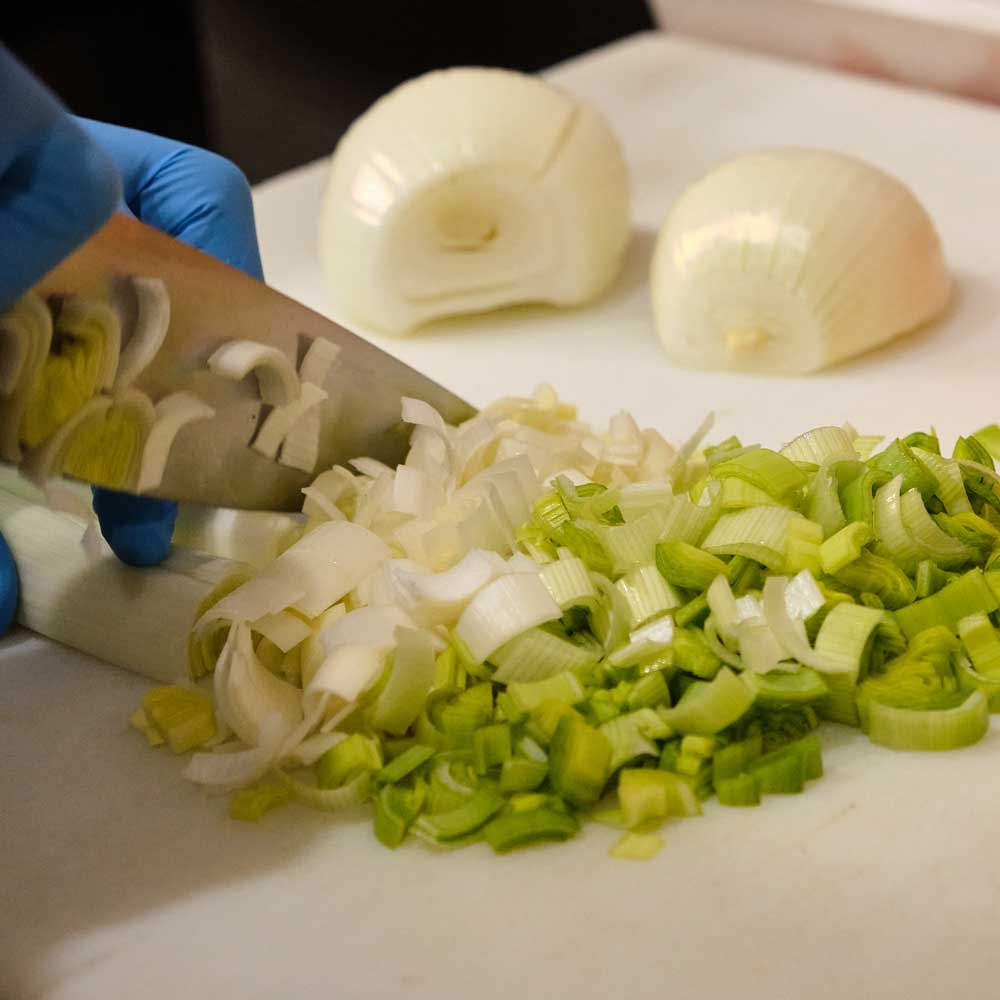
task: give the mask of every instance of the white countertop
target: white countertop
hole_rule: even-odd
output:
[[[226,819],[226,804],[183,782],[177,759],[148,749],[126,723],[147,682],[21,632],[0,642],[0,795],[5,808],[0,828],[0,995],[6,1000],[141,997],[146,1000],[312,997],[508,998],[512,996],[760,998],[931,998],[995,993],[995,930],[1000,912],[1000,798],[995,793],[1000,737],[995,729],[976,747],[942,756],[901,754],[872,747],[858,734],[832,727],[824,733],[826,776],[800,796],[770,799],[758,810],[726,810],[712,803],[702,818],[671,823],[665,851],[644,865],[615,861],[605,855],[616,834],[594,825],[574,842],[497,859],[483,846],[440,855],[414,844],[390,854],[373,840],[367,818],[334,819],[287,808],[250,827]],[[718,432],[774,443],[812,424],[852,419],[862,430],[902,431],[933,422],[946,437],[1000,417],[995,363],[1000,355],[1000,214],[995,164],[1000,147],[1000,112],[660,36],[641,36],[556,70],[552,78],[605,111],[621,136],[633,175],[636,235],[625,274],[603,302],[567,314],[535,307],[441,326],[426,337],[378,343],[478,403],[548,380],[596,420],[625,405],[675,439],[695,427],[709,407],[719,410]],[[898,174],[918,193],[937,221],[961,289],[946,321],[864,359],[809,379],[765,379],[676,371],[668,365],[652,329],[645,275],[656,229],[673,197],[723,155],[772,143],[823,145],[860,155]],[[326,166],[318,163],[264,184],[255,195],[265,269],[272,284],[322,311],[326,305],[314,252],[316,211]]]

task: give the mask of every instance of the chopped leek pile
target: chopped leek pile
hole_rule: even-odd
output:
[[[959,439],[948,456],[932,432],[885,442],[834,426],[809,430],[777,451],[731,439],[702,448],[706,426],[679,450],[621,413],[602,435],[576,419],[576,412],[544,387],[531,399],[503,399],[459,427],[447,426],[427,404],[404,399],[403,418],[414,426],[408,460],[395,471],[369,458],[323,472],[306,491],[304,535],[201,614],[191,636],[193,672],[211,692],[171,685],[149,693],[132,720],[150,742],[193,753],[185,774],[205,787],[232,792],[231,816],[249,821],[290,800],[331,811],[373,802],[375,835],[390,848],[411,836],[442,847],[484,840],[497,852],[573,836],[588,817],[618,826],[624,834],[612,854],[636,859],[656,853],[664,820],[697,815],[712,795],[728,807],[751,807],[770,795],[797,793],[824,772],[817,729],[822,719],[862,728],[875,743],[902,750],[946,750],[975,743],[988,729],[988,712],[1000,705],[1000,489],[1000,427]]]

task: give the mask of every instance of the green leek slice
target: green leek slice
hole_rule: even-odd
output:
[[[724,729],[742,717],[753,704],[754,696],[748,687],[727,667],[722,667],[712,681],[690,686],[676,705],[663,713],[665,721],[677,732],[712,735]]]
[[[719,463],[712,468],[712,475],[721,481],[729,477],[736,477],[745,481],[779,501],[805,486],[808,478],[792,460],[778,453],[765,448],[753,448],[745,451],[738,456]]]
[[[546,841],[564,841],[579,832],[579,822],[572,814],[548,808],[506,813],[490,821],[484,829],[484,836],[495,852],[504,853],[519,847]]]
[[[656,544],[655,555],[656,567],[664,579],[674,586],[696,591],[705,591],[716,577],[727,573],[727,564],[711,554],[684,541],[674,540]]]
[[[506,800],[496,788],[486,785],[478,788],[466,801],[452,809],[442,812],[421,814],[414,824],[414,829],[433,841],[447,842],[473,833],[485,824],[503,808]]]
[[[629,628],[634,629],[665,612],[678,607],[682,602],[673,588],[658,568],[659,564],[647,563],[631,570],[622,576],[615,584],[625,598],[629,608]]]
[[[573,715],[567,715],[562,718],[556,728],[550,747],[549,777],[554,790],[570,803],[579,807],[586,807],[596,802],[602,792],[610,770],[611,748],[604,735]]]
[[[800,516],[783,507],[773,506],[761,506],[722,515],[704,540],[702,547],[712,554],[721,555],[745,556],[773,570],[781,570],[784,564],[786,539],[788,524],[792,518]]]
[[[787,673],[775,671],[766,674],[746,673],[742,678],[753,694],[757,704],[766,705],[798,704],[818,701],[829,695],[829,689],[821,674],[810,668],[803,667],[794,673]]]
[[[912,709],[895,707],[872,701],[868,709],[868,736],[874,743],[900,750],[940,751],[955,749],[977,743],[989,729],[989,715],[987,697],[982,691],[977,690],[967,696],[962,703],[950,708],[936,709]]]

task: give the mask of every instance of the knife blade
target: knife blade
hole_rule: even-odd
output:
[[[320,471],[364,454],[394,466],[404,457],[410,432],[400,419],[400,397],[413,396],[430,404],[451,424],[473,416],[475,409],[458,396],[336,323],[229,266],[120,213],[35,286],[43,297],[74,295],[105,300],[119,296],[129,277],[156,277],[165,283],[170,298],[170,321],[162,347],[132,384],[155,403],[171,393],[188,392],[213,408],[215,416],[182,427],[170,450],[161,484],[147,495],[219,506],[292,511],[301,508],[301,490]],[[322,337],[336,344],[339,352],[323,386],[328,396],[320,405],[318,461],[313,472],[288,467],[255,451],[250,445],[267,414],[253,373],[237,382],[210,371],[207,361],[221,345],[234,340],[250,340],[279,349],[296,367],[313,339]]]

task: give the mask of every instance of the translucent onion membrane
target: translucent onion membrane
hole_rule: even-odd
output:
[[[657,329],[671,359],[687,366],[778,372],[810,372],[871,349],[938,316],[949,301],[952,284],[933,223],[914,195],[898,180],[872,166],[842,154],[817,149],[774,149],[743,154],[723,163],[689,188],[673,205],[657,241],[650,278]]]
[[[335,149],[321,215],[320,246],[334,307],[354,322],[367,323],[389,334],[405,334],[433,319],[527,302],[575,305],[593,298],[608,286],[620,269],[629,232],[628,172],[613,132],[593,109],[535,77],[499,69],[456,68],[427,74],[402,85],[380,100],[354,123]]]

